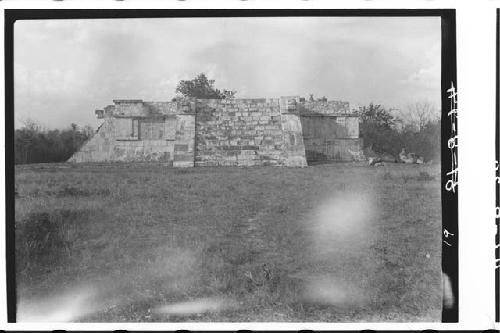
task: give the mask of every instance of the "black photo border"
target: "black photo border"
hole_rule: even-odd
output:
[[[454,304],[448,308],[443,307],[442,322],[458,322],[458,187],[454,192],[444,189],[449,178],[446,174],[451,171],[450,167],[452,160],[447,143],[452,133],[448,115],[450,99],[448,90],[452,84],[457,88],[456,47],[456,14],[454,9],[240,9],[236,10],[232,9],[119,9],[6,9],[4,13],[5,61],[5,160],[6,176],[5,180],[6,200],[6,249],[7,319],[10,324],[16,322],[15,235],[15,205],[14,192],[15,188],[14,141],[14,23],[19,20],[78,19],[154,18],[195,17],[287,17],[303,16],[340,17],[397,17],[410,17],[429,16],[441,18],[441,127],[441,182],[442,212],[442,235],[453,235],[453,238],[442,242],[442,272],[449,277],[454,297]],[[498,124],[497,126],[497,143],[498,141]]]
[[[497,169],[495,173],[495,193],[496,197],[495,208],[495,212],[500,206],[500,182],[496,179],[500,179],[500,9],[497,9],[496,14],[496,111],[495,146],[495,160]],[[500,248],[498,247],[500,243],[500,216],[495,218],[496,227],[495,244],[496,245],[495,250],[495,322],[500,322],[500,261]]]

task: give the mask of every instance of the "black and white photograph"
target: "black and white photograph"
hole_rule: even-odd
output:
[[[455,81],[442,88],[442,17],[438,15],[254,15],[204,15],[194,12],[166,17],[18,19],[13,26],[13,157],[14,217],[12,233],[15,257],[15,322],[137,323],[158,322],[314,322],[341,323],[386,322],[441,322],[444,308],[457,309],[454,275],[443,274],[443,239],[443,220],[443,192],[454,194],[457,180],[442,173],[442,156],[449,156],[450,135],[442,136],[443,122],[449,123],[450,105],[442,102],[457,86]],[[444,238],[457,233],[448,227]]]

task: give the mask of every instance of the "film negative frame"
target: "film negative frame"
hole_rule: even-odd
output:
[[[131,10],[123,9],[107,9],[103,10],[85,9],[38,10],[26,9],[6,9],[5,14],[5,129],[6,152],[6,231],[7,315],[9,324],[16,322],[15,237],[14,162],[14,43],[14,23],[19,20],[80,19],[147,18],[192,17],[278,17],[282,16],[361,17],[375,16],[380,17],[407,17],[432,16],[441,18],[441,168],[442,224],[442,273],[447,277],[454,301],[448,305],[443,303],[442,322],[448,323],[459,322],[458,307],[459,298],[458,289],[458,177],[457,154],[458,141],[457,130],[458,97],[455,9],[449,9],[304,9],[203,10],[179,9],[174,10],[152,9]],[[498,123],[497,125],[497,161],[498,159]],[[497,282],[497,302],[498,300],[498,280]],[[498,204],[498,186],[497,188],[497,206]],[[498,247],[496,251],[498,259]],[[496,273],[498,277],[498,267]]]

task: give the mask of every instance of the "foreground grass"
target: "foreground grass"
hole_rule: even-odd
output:
[[[300,169],[290,168],[210,168],[172,169],[157,165],[135,165],[69,166],[61,165],[21,167],[16,168],[16,237],[17,279],[19,303],[36,306],[50,309],[76,298],[80,300],[67,319],[85,321],[440,321],[440,245],[441,211],[438,166],[394,165],[371,167],[349,164],[327,164]],[[217,300],[208,311],[184,311],[170,305],[192,300]]]

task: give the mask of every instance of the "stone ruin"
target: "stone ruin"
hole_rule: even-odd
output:
[[[175,167],[214,166],[264,166],[268,165],[300,167],[307,166],[308,161],[328,160],[341,161],[350,161],[364,159],[359,136],[359,116],[349,111],[349,102],[331,101],[307,101],[296,96],[266,99],[182,99],[170,102],[148,102],[140,100],[113,100],[114,104],[95,111],[98,118],[104,120],[93,137],[67,161],[72,163],[93,162],[162,162]]]

